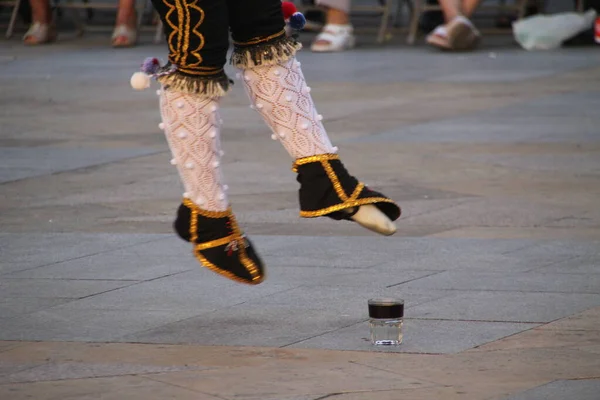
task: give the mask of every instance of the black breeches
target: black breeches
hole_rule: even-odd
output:
[[[229,45],[229,33],[231,33],[235,46],[249,46],[260,43],[267,43],[284,35],[285,24],[280,0],[151,0],[161,18],[169,50],[169,61],[178,67],[181,73],[199,76],[209,76],[221,73],[226,62],[226,57]]]

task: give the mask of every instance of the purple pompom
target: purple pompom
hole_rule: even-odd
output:
[[[299,12],[295,12],[289,19],[289,24],[292,29],[296,30],[300,30],[305,26],[306,22],[306,20],[303,14]]]
[[[145,59],[141,67],[141,71],[149,75],[155,75],[159,70],[161,66],[159,60],[155,58],[150,57]]]

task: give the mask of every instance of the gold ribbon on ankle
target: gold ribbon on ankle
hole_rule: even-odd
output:
[[[360,199],[358,198],[365,187],[363,183],[359,182],[350,196],[346,194],[335,172],[331,166],[330,161],[335,160],[339,160],[339,154],[327,153],[297,159],[293,164],[292,171],[297,173],[299,166],[307,164],[319,162],[322,166],[328,177],[341,203],[315,211],[300,211],[300,217],[307,218],[311,218],[323,216],[334,212],[363,205],[385,202],[388,203],[394,203],[392,200],[384,197],[373,197]]]
[[[230,207],[224,211],[210,211],[201,209],[189,199],[183,198],[183,204],[189,208],[191,213],[190,220],[190,232],[191,242],[194,243],[194,255],[200,263],[209,269],[222,275],[232,280],[244,283],[258,284],[262,282],[265,276],[260,274],[257,265],[247,256],[246,249],[249,245],[240,229]],[[224,251],[235,250],[233,247],[237,245],[237,249],[240,260],[252,277],[252,283],[240,278],[230,272],[220,268],[211,262],[200,253],[204,250],[217,247],[227,245]],[[197,219],[199,214],[209,218],[229,218],[232,225],[233,234],[222,238],[202,243],[196,244],[198,223]]]

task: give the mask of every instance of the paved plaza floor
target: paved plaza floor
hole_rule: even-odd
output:
[[[0,399],[203,400],[559,400],[600,400],[600,52],[595,48],[570,48],[546,52],[525,52],[505,38],[467,55],[440,53],[424,47],[364,45],[347,53],[320,55],[304,50],[298,56],[329,134],[348,169],[366,183],[396,199],[404,210],[395,236],[382,238],[353,224],[322,219],[302,220],[298,217],[297,186],[289,157],[249,105],[240,84],[222,101],[224,169],[233,208],[267,264],[268,280],[255,288],[231,282],[196,264],[189,245],[176,238],[170,228],[182,190],[161,130],[155,89],[135,93],[129,86],[129,78],[146,56],[166,56],[164,45],[146,45],[127,50],[114,50],[92,35],[38,48],[25,48],[16,40],[0,42]],[[367,299],[382,295],[403,298],[406,303],[405,342],[397,348],[375,348],[368,342]]]

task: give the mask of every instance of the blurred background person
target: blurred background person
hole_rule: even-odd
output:
[[[355,37],[353,32],[353,28],[350,22],[350,0],[316,0],[316,5],[326,8],[326,22],[321,31],[314,40],[311,45],[311,50],[315,52],[338,52],[353,48],[355,45]]]
[[[29,0],[31,11],[31,23],[30,27],[23,38],[23,42],[28,45],[36,45],[53,42],[56,38],[57,34],[55,25],[52,16],[52,12],[49,0]],[[116,20],[112,38],[112,45],[115,47],[130,47],[135,45],[137,41],[137,17],[135,7],[135,0],[119,0]]]
[[[470,19],[482,0],[438,0],[443,12],[445,23],[438,26],[427,36],[426,40],[428,44],[446,50],[470,50],[476,48],[480,41],[481,35]]]

